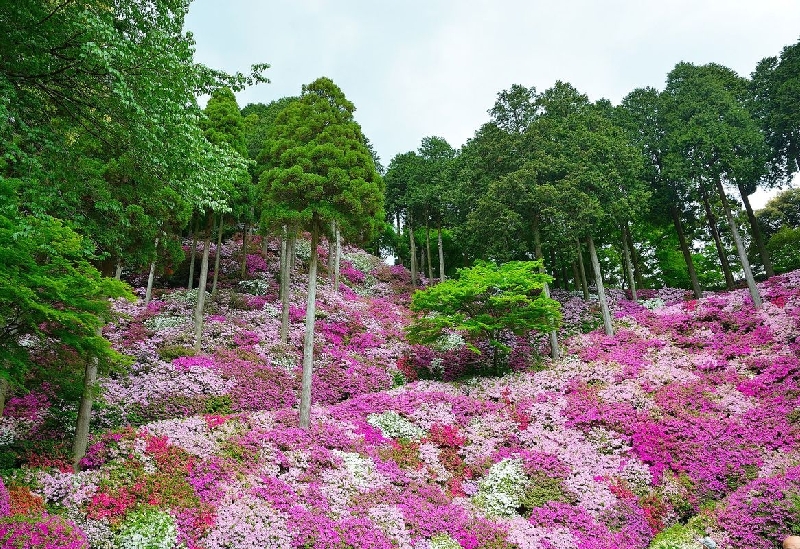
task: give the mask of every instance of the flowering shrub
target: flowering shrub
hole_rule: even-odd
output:
[[[38,518],[16,517],[0,521],[0,546],[4,549],[14,549],[18,548],[31,549],[88,549],[89,547],[86,537],[72,522],[57,515],[44,515]]]
[[[116,536],[115,544],[118,549],[171,549],[176,546],[177,532],[174,518],[169,513],[150,507],[143,507],[133,512],[128,514]]]

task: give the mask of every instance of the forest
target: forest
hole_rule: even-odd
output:
[[[800,169],[800,41],[766,55],[745,77],[722,65],[677,62],[659,88],[634,89],[618,104],[589,97],[563,80],[542,91],[519,84],[498,92],[484,122],[460,149],[433,135],[383,164],[342,89],[325,75],[302,86],[296,96],[239,106],[235,93],[268,82],[269,65],[257,59],[247,73],[229,73],[195,62],[195,39],[183,28],[190,0],[23,2],[0,3],[0,548],[254,549],[258,548],[549,549],[778,549],[787,537],[800,536],[800,190],[791,186]],[[749,199],[760,188],[775,193],[762,209]]]

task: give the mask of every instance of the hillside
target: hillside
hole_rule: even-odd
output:
[[[497,378],[463,375],[480,369],[478,358],[454,340],[440,350],[411,347],[403,339],[411,277],[403,267],[389,267],[359,249],[346,248],[342,287],[337,294],[325,276],[320,280],[311,430],[299,430],[296,413],[305,298],[304,250],[301,245],[293,285],[289,345],[278,344],[277,242],[251,243],[246,280],[238,281],[235,254],[240,242],[224,244],[220,297],[208,307],[202,354],[192,353],[191,309],[197,293],[161,289],[149,306],[121,301],[114,305],[122,317],[103,331],[117,349],[133,358],[128,370],[103,377],[92,442],[80,473],[70,473],[66,443],[73,410],[49,384],[9,399],[0,428],[5,487],[0,494],[0,513],[17,517],[0,522],[0,537],[7,547],[38,529],[49,547],[346,548],[695,549],[705,535],[723,549],[771,548],[800,525],[800,272],[774,277],[760,285],[765,307],[753,310],[746,290],[707,294],[697,301],[681,290],[642,291],[639,305],[612,291],[616,336],[603,336],[592,305],[563,291],[553,294],[563,305],[566,357],[556,363],[542,357],[543,341],[516,341],[510,374]]]

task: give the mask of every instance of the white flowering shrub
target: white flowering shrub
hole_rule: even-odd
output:
[[[365,459],[358,454],[353,452],[335,451],[333,452],[340,457],[351,478],[351,483],[358,488],[366,488],[371,484],[371,480],[374,475],[374,468],[371,460]]]
[[[169,299],[176,302],[181,303],[189,304],[193,306],[197,304],[199,289],[196,288],[191,290],[185,291],[176,291],[169,295]],[[209,292],[205,292],[205,296],[206,302],[210,301],[211,295]]]
[[[442,532],[434,535],[431,539],[429,545],[429,549],[463,549],[459,542],[454,539],[446,533]]]
[[[352,264],[354,268],[366,274],[377,267],[382,262],[380,258],[377,257],[362,251],[358,252],[343,253],[342,258]]]
[[[394,411],[388,411],[381,414],[369,414],[367,417],[367,422],[374,427],[380,430],[385,437],[390,438],[400,438],[414,441],[419,440],[426,434],[424,430],[409,421]]]
[[[297,239],[295,243],[295,253],[296,257],[304,262],[308,262],[310,258],[311,252],[311,244],[309,240],[301,239]]]
[[[650,310],[653,310],[662,308],[665,306],[665,302],[659,298],[651,298],[653,299],[642,300],[641,305]]]
[[[479,481],[477,494],[472,498],[472,502],[478,507],[482,509],[490,516],[512,517],[521,505],[528,479],[524,472],[521,459],[505,459],[492,466],[484,477]]]
[[[268,294],[270,286],[269,281],[264,278],[262,274],[256,278],[240,281],[238,285],[241,290],[249,294],[263,296]]]
[[[462,348],[465,344],[465,341],[461,334],[451,332],[440,337],[432,346],[435,350],[443,352]]]
[[[174,518],[167,512],[151,507],[144,507],[134,511],[127,516],[116,536],[115,545],[118,549],[174,549],[177,542],[177,530]]]
[[[171,316],[155,316],[144,321],[144,326],[149,330],[155,332],[160,332],[168,329],[181,327],[185,325],[189,324],[190,320],[185,317]]]

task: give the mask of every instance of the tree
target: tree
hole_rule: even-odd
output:
[[[34,364],[31,354],[35,347],[53,341],[73,351],[86,362],[84,398],[79,416],[73,454],[76,465],[85,453],[88,430],[88,414],[99,364],[122,363],[122,358],[100,334],[100,329],[111,317],[109,298],[124,297],[134,299],[128,287],[119,281],[104,277],[91,265],[92,245],[59,220],[46,215],[35,215],[21,207],[14,187],[20,182],[12,179],[0,180],[0,358],[0,376],[6,389],[8,383],[22,385],[26,372]]]
[[[665,93],[667,97],[667,127],[672,169],[681,177],[694,182],[700,192],[708,215],[711,216],[710,193],[715,192],[720,201],[733,238],[752,299],[756,307],[761,307],[761,298],[753,277],[746,251],[730,207],[724,184],[744,184],[760,179],[765,165],[765,149],[764,138],[738,94],[743,86],[741,79],[730,69],[713,64],[698,67],[688,63],[679,63],[669,74]],[[741,196],[746,200],[744,191]]]
[[[435,342],[449,331],[463,331],[475,340],[487,343],[493,349],[492,362],[496,371],[500,354],[510,349],[502,341],[502,333],[526,335],[533,331],[549,332],[557,329],[561,319],[559,303],[546,296],[543,289],[552,278],[540,271],[542,261],[513,261],[501,264],[478,261],[472,268],[459,269],[457,277],[412,294],[411,308],[417,315],[407,330],[409,341],[416,343],[430,344]],[[474,351],[481,352],[473,344],[469,344]]]
[[[331,80],[323,77],[303,86],[301,97],[279,113],[271,130],[264,156],[270,168],[262,173],[261,180],[264,209],[262,219],[303,228],[311,232],[311,249],[300,405],[300,425],[307,429],[310,419],[310,411],[317,265],[318,261],[317,247],[320,234],[331,221],[336,221],[345,235],[360,235],[365,241],[383,217],[383,185],[358,123],[352,118],[355,107]]]

